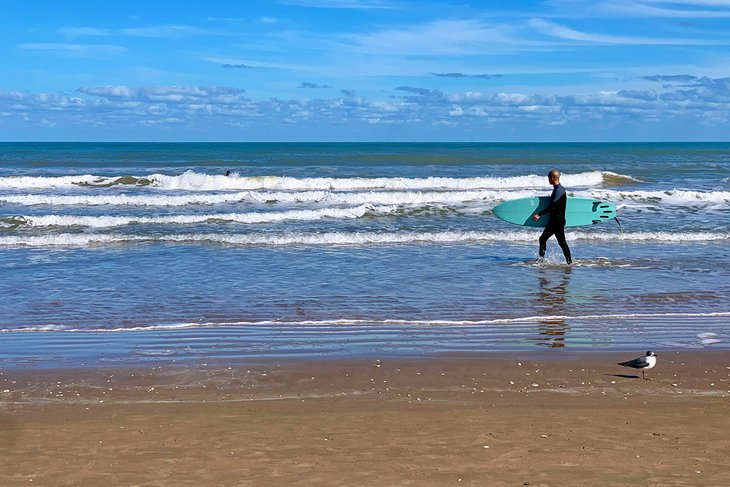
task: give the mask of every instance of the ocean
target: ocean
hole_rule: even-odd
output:
[[[9,368],[228,363],[274,357],[427,356],[441,353],[693,349],[727,348],[730,344],[730,143],[567,144],[418,143],[172,143],[0,143],[0,366]],[[540,230],[511,225],[494,217],[491,210],[506,199],[551,194],[545,174],[554,167],[563,171],[562,182],[570,196],[597,198],[616,204],[620,220],[566,230],[575,264],[566,266],[556,240],[550,239],[546,261],[536,260]]]

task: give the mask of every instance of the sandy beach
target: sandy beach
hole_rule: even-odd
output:
[[[659,364],[643,381],[634,371],[613,364],[636,355],[616,352],[548,355],[465,355],[418,359],[398,359],[278,361],[190,368],[181,366],[96,370],[3,371],[0,377],[0,485],[297,485],[529,485],[534,486],[655,484],[660,485],[729,485],[730,352],[666,352],[660,353]]]

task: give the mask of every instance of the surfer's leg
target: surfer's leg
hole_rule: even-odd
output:
[[[571,252],[566,240],[564,230],[564,226],[560,226],[555,229],[555,235],[558,242],[562,250],[565,257],[567,263],[570,264],[572,263],[572,259]]]
[[[542,258],[545,256],[547,240],[554,234],[551,223],[548,223],[545,228],[539,239],[539,257]]]

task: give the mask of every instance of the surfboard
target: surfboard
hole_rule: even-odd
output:
[[[547,207],[550,200],[549,196],[522,198],[510,200],[497,205],[493,210],[494,215],[507,222],[528,227],[545,227],[549,221],[551,215],[545,214],[537,222],[532,219],[533,214]],[[566,227],[573,227],[597,224],[616,217],[617,213],[615,205],[595,199],[574,197],[568,197],[566,204]]]

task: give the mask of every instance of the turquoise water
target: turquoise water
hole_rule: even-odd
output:
[[[111,363],[232,361],[264,356],[422,355],[459,351],[725,348],[730,342],[730,271],[727,263],[730,246],[730,144],[151,144],[1,143],[0,158],[0,365],[24,367]],[[555,166],[563,171],[563,183],[570,195],[608,200],[618,207],[620,226],[615,221],[567,230],[575,265],[565,266],[556,241],[549,241],[547,261],[536,262],[538,230],[510,225],[492,216],[491,208],[509,199],[550,193],[544,173]]]

